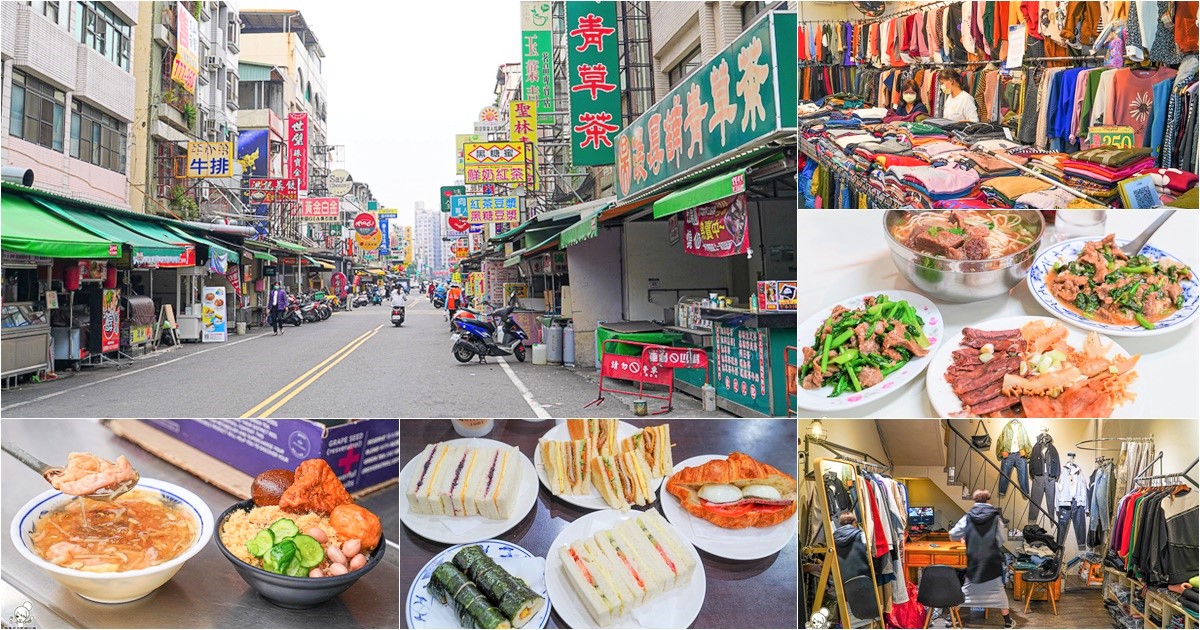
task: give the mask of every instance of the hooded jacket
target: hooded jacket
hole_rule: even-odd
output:
[[[954,540],[966,540],[967,563],[966,574],[972,584],[980,584],[1001,577],[1003,573],[1003,555],[1002,544],[1005,537],[1004,524],[1000,512],[995,506],[985,503],[975,503],[967,513],[951,530],[950,537]]]
[[[1087,488],[1082,471],[1077,464],[1068,463],[1062,467],[1062,474],[1056,482],[1055,495],[1055,502],[1058,507],[1070,507],[1074,504],[1086,509],[1088,505],[1087,494]]]
[[[1060,475],[1060,464],[1058,452],[1049,433],[1043,433],[1039,436],[1030,456],[1029,467],[1029,473],[1033,476],[1047,476],[1051,479],[1057,479]]]
[[[855,525],[843,525],[834,530],[833,536],[839,561],[839,569],[843,582],[860,575],[866,576],[870,574],[869,562],[865,539],[865,533]]]

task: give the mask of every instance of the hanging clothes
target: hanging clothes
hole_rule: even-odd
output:
[[[1153,587],[1180,584],[1200,573],[1200,558],[1198,542],[1200,535],[1200,503],[1195,489],[1173,486],[1165,488],[1136,488],[1118,501],[1109,541],[1110,549],[1106,564],[1114,566],[1132,577],[1145,581]]]

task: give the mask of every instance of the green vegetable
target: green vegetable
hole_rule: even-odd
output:
[[[827,372],[829,352],[832,339],[832,335],[827,335],[825,338],[824,344],[821,355],[821,373]]]
[[[255,537],[246,543],[247,551],[256,557],[262,558],[275,543],[275,538],[272,532],[268,529],[263,529],[258,532]]]
[[[847,350],[832,360],[833,363],[842,365],[859,357],[859,350],[852,348]]]
[[[297,557],[301,565],[306,569],[310,569],[320,565],[323,561],[325,557],[325,550],[315,538],[305,534],[300,534],[291,539],[297,548]]]
[[[269,528],[274,535],[276,540],[282,541],[291,537],[299,533],[299,527],[290,519],[284,518],[278,520],[271,524]]]
[[[1153,273],[1156,269],[1154,265],[1143,265],[1134,267],[1126,266],[1119,269],[1120,272],[1127,274],[1148,274]]]
[[[857,378],[853,369],[848,369],[847,372],[852,383],[855,391],[857,392],[863,390]]]
[[[295,555],[287,566],[283,573],[285,575],[295,577],[306,577],[308,574],[308,569],[304,567],[299,559],[299,555]]]
[[[1094,294],[1080,292],[1075,296],[1074,305],[1079,309],[1085,313],[1092,313],[1100,307],[1100,299]]]
[[[297,549],[296,545],[290,540],[286,540],[275,545],[268,551],[263,560],[263,568],[267,571],[278,574],[283,574],[287,568],[288,565],[296,555]]]
[[[1154,330],[1154,325],[1141,314],[1135,312],[1134,317],[1138,324],[1145,329],[1150,330]]]

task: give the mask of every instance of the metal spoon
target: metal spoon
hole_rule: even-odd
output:
[[[1151,237],[1176,211],[1175,209],[1165,211],[1140,234],[1133,240],[1125,245],[1120,247],[1120,250],[1129,256],[1136,256],[1146,244]]]
[[[19,461],[35,471],[53,486],[53,479],[65,472],[64,468],[51,466],[47,464],[15,445],[4,439],[0,444],[0,448],[11,455]],[[83,497],[100,501],[111,501],[135,488],[140,480],[140,475],[135,470],[135,475],[132,479],[101,488]]]

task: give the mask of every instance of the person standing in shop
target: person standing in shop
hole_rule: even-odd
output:
[[[944,103],[942,117],[953,122],[979,122],[978,110],[977,105],[973,97],[963,90],[963,80],[961,75],[958,71],[951,69],[944,69],[939,74],[939,80],[942,90],[947,96]]]
[[[1015,623],[1010,614],[1009,603],[1003,582],[1004,566],[1004,545],[1007,540],[1007,526],[999,510],[989,503],[992,494],[986,489],[976,489],[972,496],[974,504],[964,517],[959,520],[950,531],[950,538],[955,541],[965,541],[967,560],[966,574],[967,579],[962,588],[965,598],[964,606],[971,608],[999,608],[1004,620],[1004,628],[1015,628]]]
[[[280,282],[277,279],[272,285],[272,289],[268,297],[268,302],[269,318],[271,322],[274,336],[283,334],[283,322],[284,314],[288,307],[288,296],[286,291],[281,286]]]
[[[1001,473],[998,486],[999,496],[1004,497],[1007,493],[1010,481],[1009,477],[1013,469],[1016,469],[1020,488],[1023,493],[1029,494],[1027,459],[1032,451],[1032,447],[1026,431],[1022,423],[1014,419],[1005,425],[996,443],[995,452],[1001,468]]]

